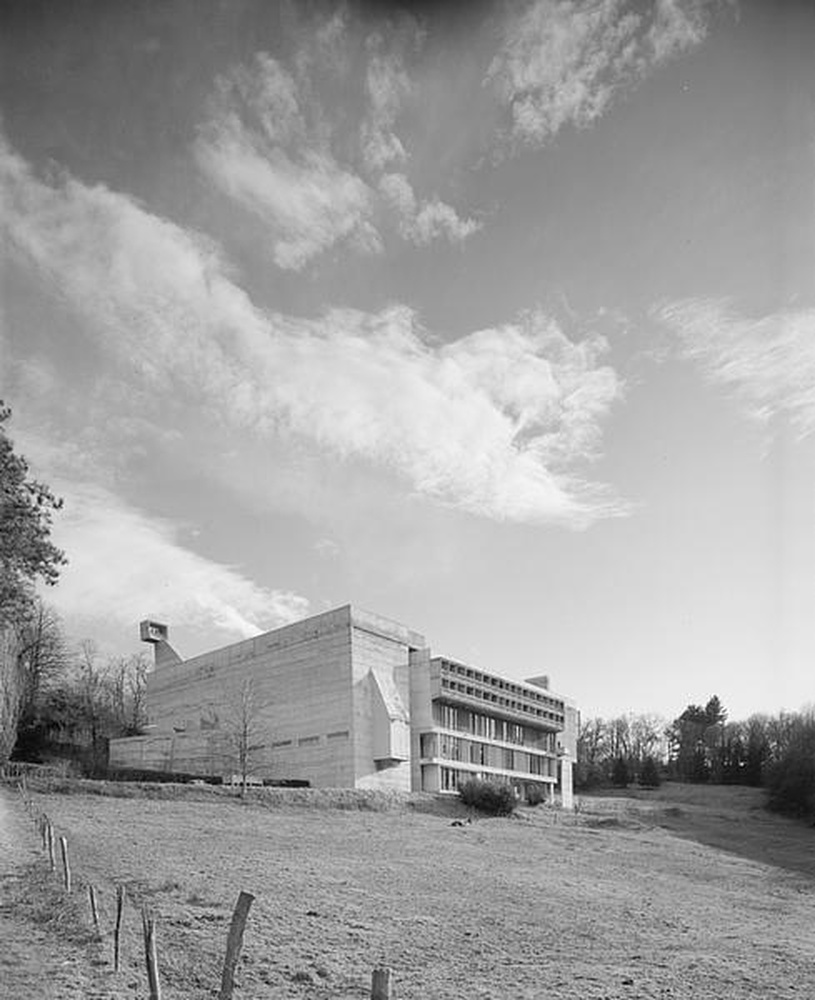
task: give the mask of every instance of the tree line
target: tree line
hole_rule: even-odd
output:
[[[68,559],[51,540],[52,519],[63,503],[47,486],[32,478],[26,460],[16,452],[6,430],[12,411],[0,400],[0,766],[14,753],[30,760],[49,754],[79,757],[85,771],[94,772],[106,763],[108,739],[140,732],[144,724],[144,696],[147,662],[143,656],[113,657],[103,661],[91,639],[75,645],[69,643],[57,614],[36,593],[36,584],[54,585]]]
[[[672,722],[656,715],[623,715],[607,720],[599,717],[582,720],[578,738],[578,757],[575,774],[576,787],[585,790],[606,786],[624,787],[634,783],[652,787],[664,779],[767,787],[769,806],[785,813],[800,816],[815,815],[815,709],[771,715],[756,713],[744,720],[730,721],[719,697],[714,695],[703,705],[690,703]]]
[[[146,725],[145,694],[148,660],[143,654],[102,657],[93,641],[87,638],[75,644],[69,640],[55,611],[36,597],[26,616],[17,623],[16,664],[17,700],[16,739],[9,752],[16,758],[41,762],[62,759],[74,762],[80,772],[88,776],[104,775],[107,769],[109,739],[142,734]]]

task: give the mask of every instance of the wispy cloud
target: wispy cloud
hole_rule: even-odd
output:
[[[564,126],[587,127],[600,118],[616,98],[667,61],[696,47],[707,35],[710,3],[705,0],[661,0],[645,5],[625,0],[534,0],[510,17],[506,25],[502,48],[492,61],[487,77],[510,114],[509,133],[513,142],[537,146],[543,144]]]
[[[403,174],[391,173],[383,175],[378,188],[385,200],[396,212],[399,231],[403,237],[419,246],[429,245],[436,238],[443,236],[453,243],[460,243],[481,228],[481,223],[472,219],[464,219],[449,205],[436,198],[419,202],[408,180]]]
[[[41,437],[35,430],[14,429],[15,448],[28,459],[33,474],[49,483],[65,504],[51,527],[54,542],[69,554],[69,562],[61,571],[59,584],[44,595],[60,612],[73,618],[96,618],[130,631],[141,618],[153,617],[222,632],[226,636],[248,637],[304,616],[308,610],[308,600],[289,591],[260,587],[235,568],[202,557],[180,543],[178,528],[129,504],[99,480],[106,478],[104,470],[96,469],[93,456],[82,456],[69,443]]]
[[[381,172],[393,162],[404,162],[407,158],[404,146],[393,128],[405,99],[412,92],[412,85],[400,51],[383,51],[383,41],[380,35],[374,34],[367,40],[370,53],[366,74],[365,85],[368,101],[368,110],[361,126],[361,149],[364,163],[368,170],[375,173]]]
[[[251,68],[242,67],[219,79],[210,117],[195,144],[196,159],[207,176],[225,193],[260,215],[270,227],[275,262],[282,268],[299,269],[312,258],[340,241],[351,239],[359,247],[376,250],[380,241],[372,224],[373,192],[356,173],[338,164],[321,123],[309,118],[295,79],[275,60],[260,53]]]
[[[90,188],[69,177],[52,186],[37,179],[19,156],[7,148],[0,155],[0,171],[9,196],[2,213],[8,245],[24,265],[34,269],[72,305],[100,355],[178,406],[215,408],[232,428],[264,438],[300,436],[338,455],[354,455],[397,473],[411,488],[452,506],[492,518],[579,525],[626,510],[608,491],[582,481],[578,470],[596,454],[606,417],[623,390],[619,378],[602,360],[605,344],[599,337],[573,343],[552,321],[537,313],[499,328],[480,331],[446,346],[432,342],[408,308],[396,307],[374,314],[338,309],[311,321],[259,310],[230,277],[216,250],[188,232],[145,211],[130,199],[100,186]]]
[[[659,306],[652,313],[676,334],[681,354],[697,363],[710,383],[721,386],[735,397],[752,419],[765,423],[777,416],[785,416],[801,438],[811,435],[815,428],[815,309],[787,310],[756,319],[740,316],[727,301],[691,299]]]
[[[54,486],[66,502],[53,530],[54,541],[70,553],[70,562],[63,570],[58,586],[46,595],[62,614],[74,616],[98,616],[131,629],[138,620],[148,616],[171,621],[182,621],[191,626],[214,627],[233,636],[249,637],[273,627],[301,618],[308,612],[308,600],[292,593],[260,587],[234,568],[205,559],[176,542],[175,528],[128,505],[108,490],[93,484],[53,479]]]
[[[412,22],[387,39],[376,31],[359,41],[336,16],[302,42],[287,66],[265,53],[258,53],[250,64],[237,66],[219,77],[193,151],[200,169],[216,187],[262,219],[268,228],[275,262],[282,268],[298,270],[322,252],[341,244],[369,252],[381,251],[383,227],[422,247],[440,236],[459,243],[480,228],[478,222],[460,217],[456,210],[437,196],[422,199],[414,193],[415,181],[408,179],[410,157],[396,127],[405,102],[415,92],[405,62],[405,52],[419,46],[421,34]],[[332,89],[349,96],[340,106]]]

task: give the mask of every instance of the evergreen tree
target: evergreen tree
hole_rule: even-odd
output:
[[[0,400],[0,764],[7,760],[16,740],[19,715],[26,688],[25,666],[22,659],[24,646],[20,633],[26,621],[30,620],[34,603],[34,583],[39,579],[48,584],[55,583],[66,557],[50,540],[52,512],[60,508],[61,502],[48,487],[30,478],[28,466],[24,458],[16,454],[4,427],[12,412]]]
[[[613,765],[611,778],[613,786],[621,788],[626,788],[630,782],[630,777],[628,765],[624,757],[618,756],[615,760]]]
[[[661,779],[657,765],[653,757],[648,756],[644,761],[639,776],[639,784],[644,787],[652,788],[657,787],[661,784]]]
[[[47,486],[29,478],[29,468],[24,458],[16,454],[4,426],[11,415],[10,409],[0,400],[0,625],[16,624],[27,611],[33,598],[31,588],[37,578],[50,585],[57,581],[60,566],[66,562],[64,554],[50,540],[52,512],[59,509],[62,503]]]

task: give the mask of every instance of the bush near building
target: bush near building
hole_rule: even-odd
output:
[[[459,795],[462,802],[467,806],[489,815],[500,816],[510,815],[516,807],[516,801],[515,794],[511,786],[507,784],[474,779],[470,779],[464,782],[459,789]]]
[[[525,797],[527,806],[535,807],[541,804],[545,801],[546,797],[544,790],[538,785],[530,785],[526,787]]]

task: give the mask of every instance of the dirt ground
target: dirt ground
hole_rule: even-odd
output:
[[[42,869],[42,862],[30,821],[21,808],[16,796],[0,785],[0,944],[0,997],[6,1000],[30,1000],[37,998],[44,1000],[81,1000],[114,998],[117,994],[100,991],[92,984],[93,976],[89,967],[89,957],[83,949],[27,918],[31,911],[34,867]],[[50,886],[38,887],[45,890],[39,903],[44,903]]]
[[[38,847],[33,826],[10,789],[0,792],[7,802],[0,888],[0,934],[12,943],[0,971],[4,1000],[145,997],[140,909],[147,905],[158,918],[158,946],[164,1000],[216,997],[229,919],[239,889],[253,893],[236,998],[338,1000],[369,997],[372,968],[392,967],[397,1000],[592,1000],[626,998],[697,998],[719,1000],[815,997],[815,830],[764,813],[754,790],[671,787],[654,793],[585,799],[573,818],[542,807],[515,816],[452,827],[450,817],[397,808],[386,812],[317,810],[203,796],[201,801],[106,798],[84,794],[34,794],[35,808],[46,811],[70,845],[76,887],[68,900]],[[112,972],[111,934],[116,885],[127,889],[122,972]],[[100,899],[103,941],[94,940],[85,886],[94,883]]]

